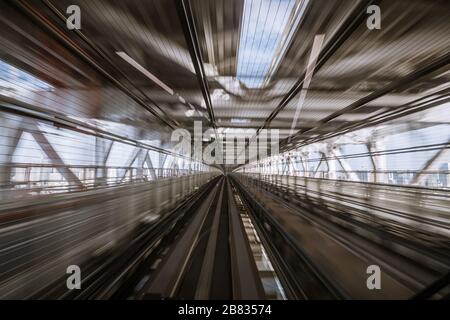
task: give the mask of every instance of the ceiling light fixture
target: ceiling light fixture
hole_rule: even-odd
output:
[[[185,113],[186,116],[188,117],[192,117],[194,115],[195,111],[193,110],[187,110]]]
[[[212,100],[216,100],[219,99],[227,101],[230,97],[228,93],[227,93],[222,89],[215,89],[211,95]]]
[[[231,121],[231,123],[235,123],[240,124],[250,123],[250,119],[233,118],[232,118]]]
[[[174,94],[174,91],[154,75],[142,66],[136,61],[124,52],[120,51],[119,51],[115,53],[142,73],[167,92],[172,95]]]
[[[185,99],[183,97],[179,96],[178,97],[179,101],[184,104],[186,103]]]

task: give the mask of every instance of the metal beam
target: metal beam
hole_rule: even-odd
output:
[[[428,170],[445,155],[445,153],[449,151],[450,145],[450,138],[447,143],[447,146],[444,146],[434,154],[414,176],[411,183],[414,184],[420,184],[426,177],[426,171]]]
[[[138,148],[139,149],[134,150],[134,152],[127,162],[128,164],[124,170],[124,172],[120,180],[121,183],[124,179],[125,179],[126,175],[135,161],[143,150]],[[139,168],[139,165],[136,167]]]
[[[332,153],[338,161],[342,168],[345,172],[348,178],[353,181],[360,181],[359,177],[353,171],[351,167],[351,166],[342,155],[339,149],[338,148],[334,148],[332,151]]]
[[[43,151],[55,166],[56,170],[60,173],[69,184],[70,185],[74,185],[80,188],[84,187],[83,183],[78,178],[67,166],[48,140],[46,136],[41,132],[37,126],[26,130],[31,134],[35,140],[39,145]]]
[[[143,164],[143,166],[146,162],[148,167],[153,180],[156,180],[157,178],[157,176],[155,170],[153,166],[153,164],[149,155],[149,152],[147,151]]]
[[[188,45],[190,54],[205,103],[212,127],[216,130],[216,123],[211,98],[209,92],[209,88],[203,64],[203,60],[196,29],[192,11],[189,1],[183,0],[175,0],[175,2],[187,45]]]
[[[360,99],[346,107],[335,112],[319,121],[319,125],[305,130],[300,130],[291,140],[297,141],[303,135],[324,127],[327,123],[344,114],[355,110],[380,97],[390,92],[401,88],[406,85],[419,79],[424,76],[437,70],[445,66],[450,63],[450,53],[448,53],[435,60],[426,66],[411,73],[397,80],[390,83],[384,87]]]
[[[87,52],[81,48],[63,32],[47,18],[40,13],[31,5],[25,1],[21,0],[13,1],[19,8],[21,10],[50,32],[55,38],[90,65],[105,77],[137,103],[148,111],[157,119],[172,129],[177,128],[177,124],[170,120],[165,119],[143,100],[131,91],[109,73],[98,63]],[[55,9],[52,9],[53,5],[47,1],[46,5],[60,17],[65,23],[66,19],[64,15]],[[165,113],[155,102],[149,99],[160,112]],[[85,37],[81,39],[87,39]]]
[[[370,5],[380,1],[368,0],[370,1],[362,1],[354,10],[334,34],[333,38],[329,40],[320,54],[314,71],[317,73],[338,49],[350,36],[359,25],[364,22],[366,15],[366,8]],[[306,70],[295,84],[284,97],[276,108],[272,112],[265,121],[264,125],[257,131],[257,135],[262,130],[268,127],[271,121],[277,116],[279,112],[285,108],[288,104],[298,93],[301,89],[306,75]]]
[[[441,105],[450,101],[448,97],[450,93],[450,89],[444,89],[444,90],[422,97],[416,100],[394,108],[394,110],[389,110],[385,112],[371,116],[363,120],[348,123],[347,121],[343,123],[337,119],[327,125],[327,128],[333,128],[335,124],[342,124],[336,128],[328,130],[317,127],[308,129],[314,129],[314,133],[319,134],[319,136],[311,138],[305,137],[305,140],[299,145],[295,145],[287,149],[286,151],[296,148],[342,135],[349,132],[365,128],[370,127],[403,117]],[[280,143],[280,148],[284,142],[285,144],[288,139],[286,139]],[[417,126],[426,125],[418,121]],[[440,96],[433,98],[431,97],[439,94]]]
[[[339,29],[334,33],[333,38],[329,40],[319,55],[314,69],[316,74],[330,58],[351,35],[358,26],[363,23],[366,16],[366,10],[368,6],[380,2],[379,0],[365,0],[358,4],[357,6],[344,22],[340,25]],[[283,98],[278,105],[265,120],[263,125],[258,129],[255,135],[251,140],[256,138],[262,130],[268,128],[273,119],[277,116],[300,91],[306,76],[306,69],[294,85]],[[250,143],[246,142],[246,149]]]
[[[22,125],[22,121],[20,121],[15,125],[16,121],[10,121],[6,118],[0,115],[0,119],[1,123],[2,133],[0,136],[0,146],[1,150],[0,155],[0,187],[4,188],[9,186],[11,183],[11,173],[12,169],[11,164],[14,153],[21,138],[23,131]],[[13,134],[8,134],[11,130]]]

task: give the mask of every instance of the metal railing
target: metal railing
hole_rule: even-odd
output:
[[[7,201],[0,202],[0,298],[27,299],[55,279],[66,275],[66,268],[70,265],[79,265],[106,252],[110,252],[137,227],[143,224],[150,225],[168,214],[181,203],[185,201],[199,189],[218,174],[217,172],[202,172],[174,177],[164,177],[162,170],[162,179],[146,182],[138,182],[104,188],[95,188],[81,192],[70,192],[23,198],[18,201],[11,198]]]
[[[347,171],[342,170],[332,171],[313,171],[291,170],[287,173],[283,173],[282,170],[269,172],[254,170],[248,170],[244,173],[254,174],[275,175],[285,175],[312,178],[350,181],[368,183],[379,183],[393,185],[415,185],[436,188],[450,188],[450,170],[430,170],[426,171],[404,170],[374,171],[363,170]],[[419,174],[421,177],[420,181],[413,181]]]
[[[278,192],[282,190],[283,194],[290,199],[298,198],[318,207],[325,207],[333,211],[337,210],[350,215],[358,216],[358,219],[378,228],[382,227],[402,236],[409,237],[421,238],[430,244],[434,243],[438,247],[450,240],[450,190],[430,188],[418,186],[405,186],[349,181],[345,181],[285,175],[274,175],[253,173],[235,174],[237,178],[249,187],[255,187]]]
[[[28,196],[48,194],[80,191],[84,191],[96,188],[101,188],[143,182],[150,182],[165,179],[175,178],[183,176],[203,174],[208,171],[196,171],[188,169],[147,168],[108,166],[76,165],[72,166],[49,164],[15,164],[3,164],[0,168],[0,175],[3,177],[0,182],[0,199],[14,198]]]

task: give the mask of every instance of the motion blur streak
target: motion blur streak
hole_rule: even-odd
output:
[[[450,2],[445,0],[310,0],[2,0],[0,4],[0,299],[439,299],[450,298]],[[226,156],[223,163],[211,163],[170,137],[176,129],[195,139],[183,144],[203,149],[217,143]],[[81,29],[66,28],[67,8],[73,4],[80,8]],[[367,28],[367,6],[378,6],[381,13],[380,30]],[[68,266],[80,266],[81,289],[67,287]],[[200,124],[205,135],[194,135],[194,123]],[[375,279],[370,270],[381,271],[380,287]],[[270,129],[278,134],[268,137]]]

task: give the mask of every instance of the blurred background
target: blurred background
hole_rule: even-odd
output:
[[[450,2],[442,0],[355,1],[351,0],[125,0],[1,0],[0,5],[0,298],[38,299],[77,298],[224,298],[313,299],[449,297],[450,245]],[[207,163],[171,140],[172,131],[182,129],[194,136],[194,121],[214,133],[198,142],[205,147],[212,142],[227,152],[225,162]],[[238,164],[236,158],[256,150],[251,141],[265,142],[264,130],[277,130],[279,139],[269,139],[278,148],[258,149],[259,157]],[[67,265],[82,265],[83,291],[65,289]],[[179,265],[172,288],[158,287],[162,272],[156,260]],[[381,265],[383,286],[381,291],[366,289],[367,265]],[[377,5],[381,12],[381,29],[370,30],[366,25],[368,5]],[[80,7],[81,30],[67,28],[68,6]],[[245,264],[239,255],[249,256],[248,271],[256,279],[253,285],[242,281]],[[204,211],[205,217],[192,232],[208,239],[184,238]],[[200,269],[211,278],[223,273],[226,285],[202,279]],[[179,239],[192,240],[193,252],[183,249]],[[228,133],[246,140],[244,144],[225,139]],[[181,226],[174,234],[162,232],[177,223]],[[254,285],[256,295],[243,292]],[[245,253],[233,248],[246,247]],[[217,265],[227,266],[223,272]]]

